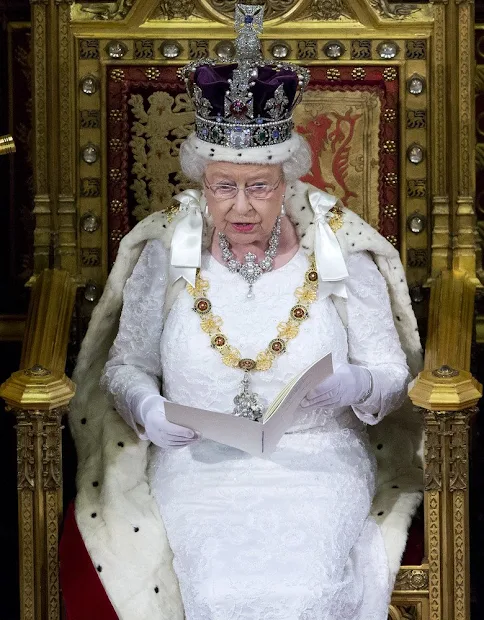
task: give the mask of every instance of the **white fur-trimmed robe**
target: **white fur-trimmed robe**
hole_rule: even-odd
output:
[[[77,393],[72,403],[69,421],[78,452],[76,519],[85,544],[118,616],[123,620],[183,620],[183,610],[177,582],[172,566],[172,555],[161,518],[149,489],[146,470],[148,442],[140,440],[114,409],[108,398],[99,388],[99,380],[118,326],[124,284],[131,274],[147,239],[160,239],[168,248],[179,214],[169,224],[163,213],[155,213],[145,219],[122,240],[118,255],[101,298],[94,312],[80,352],[74,378],[77,385]],[[381,528],[392,572],[396,575],[405,545],[408,526],[421,497],[422,475],[419,456],[421,433],[419,421],[409,404],[388,416],[382,422],[368,429],[378,462],[378,487],[371,513]],[[396,326],[411,371],[414,376],[421,368],[421,347],[404,273],[398,253],[392,245],[354,213],[343,207],[343,224],[336,234],[344,255],[359,251],[369,251],[387,282]],[[314,242],[313,214],[307,198],[308,185],[298,182],[288,186],[286,193],[287,214],[295,225],[304,249],[311,249]],[[203,244],[208,247],[213,231],[205,222]],[[170,305],[180,286],[180,281],[167,296],[166,305]],[[338,301],[339,312],[344,315],[344,304]]]

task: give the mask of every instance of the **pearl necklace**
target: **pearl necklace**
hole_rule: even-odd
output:
[[[223,260],[225,261],[229,270],[233,273],[239,273],[242,277],[249,285],[248,298],[254,298],[253,285],[260,277],[264,273],[272,270],[274,257],[276,256],[279,244],[281,229],[280,225],[281,219],[279,215],[272,230],[269,242],[269,246],[265,251],[265,258],[258,263],[256,255],[250,252],[245,255],[243,264],[235,258],[225,234],[220,232],[218,234],[219,246],[221,250]]]

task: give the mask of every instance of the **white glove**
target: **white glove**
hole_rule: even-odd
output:
[[[160,395],[151,395],[144,397],[137,405],[135,415],[137,420],[145,429],[146,438],[156,445],[162,448],[176,448],[185,446],[198,439],[198,435],[192,430],[188,428],[174,424],[166,420],[164,409],[164,403],[166,399]]]
[[[372,393],[373,382],[371,373],[366,367],[345,363],[337,367],[333,374],[308,393],[301,403],[302,407],[314,407],[329,408],[351,406],[356,406],[364,403]]]

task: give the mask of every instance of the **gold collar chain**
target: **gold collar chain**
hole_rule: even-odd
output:
[[[313,253],[309,257],[310,268],[305,273],[304,284],[296,289],[295,294],[298,303],[291,308],[289,319],[278,324],[277,329],[279,336],[269,342],[268,346],[256,356],[256,360],[249,358],[243,358],[239,350],[228,343],[228,339],[222,332],[223,323],[222,318],[212,313],[212,305],[207,296],[209,288],[209,282],[200,276],[200,270],[197,270],[195,286],[187,285],[187,290],[195,300],[193,308],[200,316],[201,329],[211,337],[211,346],[219,351],[223,361],[227,366],[240,369],[246,372],[255,371],[264,371],[270,369],[275,359],[286,351],[287,342],[298,335],[301,323],[309,317],[308,308],[317,298],[318,284],[318,275],[315,262],[315,257]]]

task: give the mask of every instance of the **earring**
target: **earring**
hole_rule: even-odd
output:
[[[281,216],[285,216],[286,215],[286,211],[284,201],[284,194],[282,198],[281,212]]]
[[[203,214],[206,218],[209,215],[208,204],[205,198],[206,197],[202,195],[201,200],[200,198],[200,203],[203,208]]]

